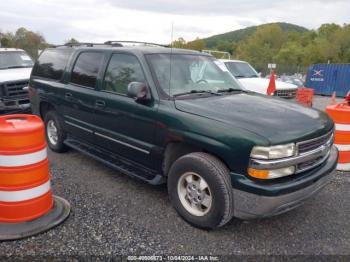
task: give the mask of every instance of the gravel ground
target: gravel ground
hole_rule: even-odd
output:
[[[323,110],[325,109],[327,105],[331,104],[331,98],[326,96],[315,96],[313,100],[313,107],[314,107],[318,109]],[[342,98],[336,98],[336,102],[339,103],[344,101],[344,99]]]
[[[0,243],[0,256],[14,258],[18,256],[46,256],[46,258],[70,256],[79,260],[86,259],[90,256],[101,256],[105,259],[118,255],[152,254],[161,255],[183,255],[187,254],[226,255],[350,255],[350,173],[338,173],[331,183],[323,191],[300,207],[288,213],[266,219],[255,220],[247,222],[235,219],[222,228],[212,231],[199,230],[189,225],[180,218],[169,204],[165,186],[153,186],[120,174],[89,158],[73,150],[63,154],[49,153],[54,194],[68,199],[72,207],[71,215],[65,223],[45,233],[27,239]],[[322,109],[328,103],[329,98],[320,97],[315,104]]]

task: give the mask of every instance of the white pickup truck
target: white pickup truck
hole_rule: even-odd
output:
[[[248,63],[244,61],[236,60],[220,59],[226,66],[232,75],[234,75],[245,88],[251,91],[263,94],[266,94],[269,83],[269,79],[261,78],[255,69]],[[287,83],[280,81],[276,81],[276,90],[275,95],[280,97],[287,98],[295,98],[296,94],[297,86],[293,84]]]
[[[31,71],[34,63],[30,56],[23,50],[14,48],[0,48],[0,113],[11,111],[25,111],[30,109],[30,103],[28,95],[28,84],[30,76]]]

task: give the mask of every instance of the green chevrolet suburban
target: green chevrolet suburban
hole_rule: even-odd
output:
[[[244,219],[272,216],[288,211],[298,206],[326,185],[332,179],[339,154],[333,144],[334,123],[322,112],[274,97],[268,97],[245,90],[228,71],[224,64],[207,54],[193,51],[161,47],[145,44],[128,44],[120,42],[108,42],[104,44],[91,44],[69,45],[46,49],[35,64],[30,78],[29,91],[33,112],[44,119],[48,145],[54,152],[63,152],[68,148],[76,149],[125,174],[156,184],[167,183],[170,201],[181,217],[194,226],[202,228],[212,228],[223,226],[233,217]]]

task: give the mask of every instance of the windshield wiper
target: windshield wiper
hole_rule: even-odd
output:
[[[205,94],[218,95],[222,95],[219,93],[208,90],[191,90],[191,91],[180,93],[173,95],[175,97],[186,95],[197,94]]]
[[[246,92],[244,90],[236,88],[237,89],[233,88],[228,88],[226,89],[221,89],[216,92],[220,93],[227,92],[232,92],[236,91],[241,92]]]
[[[235,78],[246,78],[246,76],[244,75],[235,75]]]
[[[23,66],[11,66],[3,68],[4,69],[8,69],[21,68],[32,67],[28,65],[27,66],[21,65]]]

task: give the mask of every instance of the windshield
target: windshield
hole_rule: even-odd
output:
[[[230,72],[232,74],[236,77],[239,78],[243,78],[258,77],[258,74],[253,68],[250,64],[243,62],[225,62],[225,64]]]
[[[31,67],[33,66],[33,62],[31,58],[23,51],[8,51],[4,52],[0,52],[0,69],[17,68],[22,68]]]
[[[217,93],[226,90],[240,90],[244,89],[240,85],[229,72],[223,63],[210,56],[179,54],[150,54],[152,55],[145,55],[155,74],[155,76],[160,86],[165,93],[170,96],[177,96],[181,94],[206,92],[209,93]]]

